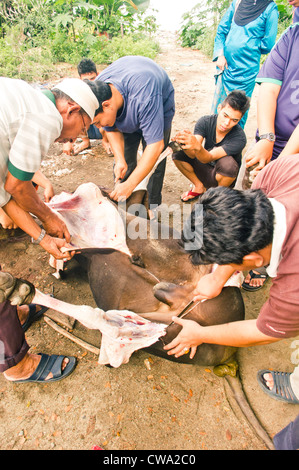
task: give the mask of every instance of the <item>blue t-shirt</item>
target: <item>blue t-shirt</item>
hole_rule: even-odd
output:
[[[108,132],[116,128],[123,133],[141,132],[147,145],[158,142],[164,138],[164,130],[170,130],[173,117],[175,112],[174,89],[172,84],[166,72],[157,64],[152,60],[148,58],[139,56],[126,56],[117,60],[105,69],[98,75],[97,79],[113,85],[119,91],[122,96],[124,103],[121,113],[116,119],[114,126],[105,128]]]
[[[299,123],[299,26],[299,22],[290,26],[283,34],[272,50],[262,67],[256,80],[257,83],[267,82],[276,84],[281,86],[277,101],[277,106],[275,118],[275,127],[276,141],[274,146],[272,159],[277,158],[285,146],[295,128]]]

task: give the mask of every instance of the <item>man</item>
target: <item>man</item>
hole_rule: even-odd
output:
[[[97,140],[102,139],[102,143],[108,155],[111,154],[110,144],[109,143],[105,132],[102,128],[98,129],[95,125],[91,124],[87,132],[87,134],[83,134],[80,136],[82,140],[79,144],[74,144],[70,142],[63,144],[63,152],[69,155],[76,155],[82,151],[86,149],[90,148],[90,139],[95,139]],[[79,63],[77,67],[79,78],[82,80],[87,80],[94,81],[98,74],[96,64],[92,60],[87,58],[83,58]]]
[[[284,148],[294,130],[299,123],[298,101],[299,83],[299,71],[297,65],[299,58],[299,24],[295,23],[288,28],[283,34],[270,53],[262,67],[257,77],[256,81],[260,86],[257,109],[258,130],[256,143],[246,156],[246,167],[249,168],[254,165],[259,164],[252,172],[254,177],[269,161],[277,158]]]
[[[1,95],[0,114],[0,206],[16,225],[28,234],[48,252],[58,259],[70,258],[72,253],[63,253],[62,248],[69,248],[70,235],[63,221],[50,210],[47,206],[38,196],[31,182],[50,146],[55,141],[62,142],[74,140],[82,130],[89,126],[94,117],[98,104],[98,100],[89,85],[78,79],[67,79],[58,84],[54,90],[43,93],[22,81],[5,78],[0,78],[0,91]],[[42,223],[43,229],[36,223],[31,214],[35,215]]]
[[[191,182],[193,185],[193,189],[182,194],[181,199],[184,202],[196,199],[210,187],[223,186],[232,186],[238,174],[242,156],[242,151],[246,144],[246,137],[244,131],[238,124],[243,115],[247,112],[250,102],[243,91],[237,90],[233,90],[218,107],[218,114],[209,115],[203,117],[198,120],[195,126],[194,135],[188,130],[184,130],[178,133],[174,138],[181,146],[183,150],[174,154],[173,159],[176,166]]]
[[[102,71],[96,80],[103,84],[103,95],[100,103],[101,109],[93,123],[104,128],[107,132],[110,144],[115,160],[114,173],[116,186],[109,196],[116,201],[125,200],[129,197],[138,184],[149,175],[163,150],[169,142],[172,120],[175,112],[174,89],[170,80],[166,73],[162,68],[149,58],[136,56],[132,56],[119,59]],[[161,204],[162,196],[161,194],[166,163],[165,158],[158,166],[150,178],[147,186],[149,198],[149,204],[152,209]],[[142,140],[144,153],[137,163],[138,146]]]
[[[179,334],[166,348],[170,354],[181,355],[191,347],[191,356],[194,356],[198,344],[205,343],[221,344],[236,347],[243,347],[267,344],[299,335],[299,241],[299,210],[297,201],[299,196],[299,154],[272,161],[256,178],[251,189],[246,191],[239,191],[229,188],[217,188],[208,190],[200,199],[203,211],[202,220],[195,220],[194,211],[191,215],[192,229],[201,231],[202,239],[202,247],[189,250],[193,264],[218,264],[217,269],[200,280],[195,290],[195,300],[212,298],[218,295],[229,278],[236,270],[241,271],[266,266],[268,274],[274,279],[269,297],[256,320],[247,320],[208,327],[202,327],[194,322],[175,319],[183,328]],[[299,403],[299,365],[292,374],[263,371],[259,376],[259,384],[274,397],[292,403]],[[183,242],[189,241],[183,235]]]
[[[255,81],[260,85],[257,108],[257,118],[258,126],[256,138],[256,142],[245,155],[244,161],[251,180],[255,177],[258,172],[269,162],[276,159],[282,152],[299,122],[298,102],[299,84],[299,70],[297,66],[299,58],[299,24],[295,23],[286,30],[273,48],[262,67]],[[255,291],[262,288],[268,277],[263,269],[259,270],[251,270],[246,277],[242,287],[249,291]],[[290,2],[294,7],[296,2]]]
[[[60,218],[56,216],[38,196],[31,182],[50,146],[54,141],[63,142],[74,140],[80,132],[89,126],[99,105],[98,100],[88,84],[78,79],[67,79],[58,84],[51,92],[36,90],[23,81],[4,78],[0,78],[0,93],[1,97],[0,112],[0,206],[16,225],[28,234],[48,252],[58,259],[71,258],[75,252],[63,252],[63,248],[70,249],[70,235],[66,226]],[[75,358],[60,356],[37,355],[28,353],[29,347],[25,340],[24,331],[39,316],[37,310],[33,311],[33,318],[23,316],[18,318],[23,312],[4,298],[0,304],[0,345],[2,354],[0,369],[8,380],[19,381],[35,381],[39,382],[59,380],[72,372],[76,363]],[[43,229],[36,223],[31,214],[35,215],[41,221]]]
[[[11,274],[0,271],[0,372],[3,373],[6,379],[15,383],[35,382],[40,383],[51,382],[63,379],[69,375],[74,369],[76,365],[76,357],[41,354],[32,354],[28,353],[29,347],[24,334],[26,330],[24,323],[18,314],[17,305],[29,303],[33,298],[35,290],[33,285],[26,281],[14,278]]]

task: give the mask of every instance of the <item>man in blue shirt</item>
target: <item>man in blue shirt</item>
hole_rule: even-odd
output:
[[[106,131],[115,160],[114,172],[116,186],[110,195],[112,199],[119,201],[127,199],[139,183],[149,175],[162,152],[169,142],[172,120],[175,112],[174,93],[174,88],[166,72],[157,64],[149,58],[138,56],[127,56],[119,59],[102,71],[96,80],[101,82],[103,99],[100,103],[100,111],[93,122],[95,125],[103,127]],[[154,208],[161,203],[162,198],[161,194],[165,169],[166,160],[164,159],[158,166],[150,178],[147,186],[150,208]],[[144,150],[141,158],[137,161],[138,148],[141,142]]]

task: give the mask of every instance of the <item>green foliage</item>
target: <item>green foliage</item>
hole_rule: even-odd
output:
[[[111,63],[121,57],[128,55],[142,55],[154,59],[159,50],[159,45],[153,41],[137,35],[126,36],[125,40],[120,37],[115,37],[110,40],[106,38],[102,38],[102,49],[98,44],[94,44],[90,50],[90,55],[96,63]]]
[[[29,81],[38,80],[47,80],[55,64],[63,62],[75,65],[84,57],[90,57],[97,63],[109,63],[125,55],[142,55],[154,58],[158,51],[158,45],[149,37],[156,29],[155,19],[146,15],[144,9],[149,5],[149,0],[136,0],[133,4],[132,0],[5,0],[0,3],[0,24],[2,35],[0,39],[0,75],[5,76],[24,79]],[[136,5],[140,5],[141,9],[136,11]]]

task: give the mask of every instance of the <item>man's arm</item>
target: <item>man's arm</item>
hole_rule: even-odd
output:
[[[21,228],[21,229],[35,240],[37,240],[41,233],[41,229],[28,212],[23,210],[12,198],[3,208],[3,209],[12,220],[16,222],[17,226]],[[63,248],[72,248],[63,238],[54,238],[46,234],[40,243],[40,244],[48,253],[53,255],[57,259],[71,259],[75,252],[66,252],[60,250]]]
[[[194,301],[210,299],[218,296],[221,292],[224,286],[229,279],[234,273],[237,270],[230,265],[218,265],[216,269],[212,272],[202,277],[198,283],[194,291]]]
[[[124,151],[124,138],[123,133],[117,130],[105,132],[112,152],[114,156],[115,162],[114,170],[115,180],[115,184],[125,176],[127,169],[127,164],[125,160]]]
[[[189,158],[197,158],[200,162],[204,163],[208,163],[219,159],[227,155],[227,153],[223,147],[216,147],[208,152],[203,146],[203,142],[204,138],[200,135],[195,135],[191,133],[192,132],[186,129],[177,133],[174,139],[179,143],[180,143],[183,150]]]
[[[185,354],[186,349],[191,349],[190,358],[193,358],[196,352],[197,346],[204,343],[212,344],[216,344],[234,347],[247,347],[268,344],[279,341],[279,339],[265,335],[259,331],[256,325],[256,320],[246,320],[218,325],[203,327],[196,322],[191,320],[184,320],[173,316],[173,321],[183,327],[181,331],[173,341],[163,348],[168,351],[168,354],[178,357]]]
[[[258,130],[260,135],[271,133],[275,133],[275,118],[277,106],[277,100],[281,87],[280,85],[267,82],[263,82],[261,86],[259,93],[257,109]],[[246,168],[250,167],[258,163],[258,167],[253,171],[257,172],[261,170],[271,159],[273,151],[274,143],[266,139],[262,139],[256,143],[252,149],[248,153],[246,159]]]
[[[68,243],[70,240],[70,234],[64,222],[46,206],[36,193],[31,181],[22,181],[17,179],[9,172],[8,172],[5,184],[5,190],[10,194],[17,204],[23,211],[34,214],[42,223],[47,233],[60,238],[65,238]],[[11,217],[16,223],[17,221],[12,217]]]

